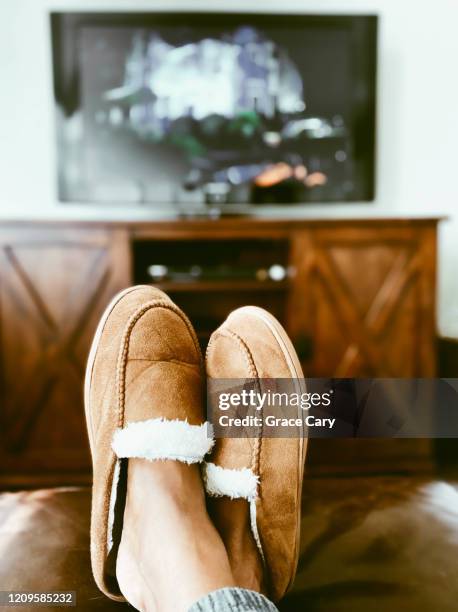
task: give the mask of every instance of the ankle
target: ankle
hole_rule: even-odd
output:
[[[142,612],[154,612],[158,609],[153,597],[148,591],[148,586],[144,579],[139,567],[137,550],[138,546],[131,529],[127,528],[123,530],[117,556],[116,567],[116,573],[120,590],[127,601],[136,609]]]
[[[129,460],[127,494],[121,543],[118,559],[118,582],[127,599],[142,610],[186,610],[196,601],[211,591],[235,585],[224,545],[207,513],[202,483],[198,466],[189,466],[170,461],[150,463],[142,460]],[[134,593],[127,583],[133,579],[137,583]],[[177,574],[181,578],[177,586]]]
[[[231,560],[231,569],[237,586],[260,592],[265,592],[264,562],[252,533],[249,503],[242,499],[233,500],[224,497],[210,499],[210,513],[215,522],[216,527],[226,547],[228,555]]]

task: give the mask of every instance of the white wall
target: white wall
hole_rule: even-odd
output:
[[[202,9],[319,12],[363,12],[380,14],[378,126],[378,176],[376,203],[311,208],[303,214],[317,216],[444,215],[450,219],[442,224],[440,234],[439,330],[442,335],[458,338],[458,215],[454,212],[458,202],[458,81],[456,63],[458,56],[458,3],[454,0],[301,0],[223,0],[148,0],[1,0],[0,12],[0,217],[105,218],[146,218],[151,214],[145,209],[115,209],[109,212],[92,207],[62,205],[57,202],[55,187],[55,161],[48,10],[105,10]]]

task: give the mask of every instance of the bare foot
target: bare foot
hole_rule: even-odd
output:
[[[237,586],[259,592],[265,593],[263,562],[251,531],[249,504],[245,499],[232,500],[226,497],[209,498],[209,513],[225,545],[231,564],[231,569]]]
[[[235,585],[224,544],[210,520],[206,511],[204,494],[199,467],[174,461],[149,461],[141,459],[130,459],[128,467],[127,493],[122,534],[118,553],[116,573],[121,592],[132,605],[143,612],[185,612],[196,601],[211,591]]]

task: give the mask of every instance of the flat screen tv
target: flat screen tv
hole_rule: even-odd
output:
[[[84,202],[107,205],[136,203],[155,207],[188,209],[208,205],[225,207],[369,201],[374,197],[374,184],[377,17],[358,15],[277,15],[211,13],[51,13],[51,17],[57,137],[59,198],[64,202]]]

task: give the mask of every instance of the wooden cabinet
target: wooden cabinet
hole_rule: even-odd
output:
[[[180,285],[175,283],[163,286],[189,314],[203,342],[233,307],[253,302],[272,310],[284,323],[300,354],[306,377],[435,376],[435,312],[436,220],[310,221],[270,221],[240,218],[234,219],[140,223],[0,223],[0,487],[90,482],[90,470],[82,400],[82,387],[85,363],[93,332],[104,307],[117,291],[136,282],[146,282],[146,264],[161,264],[166,252],[176,262],[191,266],[198,257],[200,266],[219,257],[218,248],[236,255],[232,265],[236,268],[246,246],[248,260],[271,264],[276,257],[290,270],[290,277],[279,285],[233,280]],[[360,444],[365,441],[316,441],[311,446],[312,469],[332,471],[336,468],[354,471],[368,462],[377,472],[389,463],[391,467],[409,462],[416,466],[430,462],[431,448],[428,441],[394,441]]]

